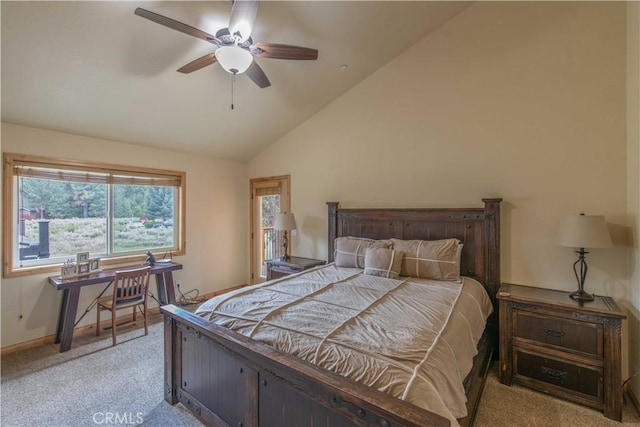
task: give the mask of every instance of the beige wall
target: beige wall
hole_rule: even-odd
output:
[[[249,163],[249,177],[291,173],[292,207],[301,230],[293,242],[294,255],[326,258],[326,201],[334,200],[351,207],[398,206],[481,206],[480,198],[502,196],[502,277],[505,281],[565,290],[577,288],[572,266],[576,254],[554,242],[559,217],[569,213],[604,214],[611,227],[616,248],[591,250],[586,290],[612,296],[622,302],[629,300],[626,150],[626,7],[625,3],[589,2],[478,2],[398,57],[289,134],[267,148]]]
[[[628,312],[629,362],[629,374],[640,372],[640,250],[639,246],[640,234],[640,2],[628,2],[627,7],[627,194],[628,202],[627,209],[632,238],[630,239],[633,243],[629,258],[630,296],[629,303],[626,307]],[[640,397],[640,374],[631,383],[636,396]]]
[[[2,151],[83,160],[95,159],[100,162],[185,171],[187,175],[187,190],[186,255],[175,259],[184,264],[184,270],[175,273],[175,278],[179,280],[183,291],[198,288],[201,294],[246,282],[248,265],[244,256],[247,251],[248,208],[247,195],[246,165],[237,162],[225,161],[170,151],[153,149],[122,143],[2,123],[1,133]],[[53,334],[55,330],[61,295],[46,282],[46,274],[1,280],[1,297],[2,347]],[[101,285],[84,287],[81,293],[79,314],[101,290]],[[80,325],[95,322],[95,311],[91,311]]]
[[[556,226],[562,214],[583,212],[603,215],[615,226],[623,226],[626,220],[625,201],[626,108],[625,99],[625,4],[524,2],[520,3],[485,2],[475,4],[257,156],[249,164],[250,178],[290,172],[292,179],[292,208],[302,228],[292,247],[295,254],[326,257],[326,200],[337,200],[346,206],[480,206],[482,197],[503,196],[502,278],[519,283],[571,290],[577,286],[571,267],[576,255],[571,250],[554,244]],[[628,299],[625,248],[608,250],[593,250],[589,257],[588,290]]]

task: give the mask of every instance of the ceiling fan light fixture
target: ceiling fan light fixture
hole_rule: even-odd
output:
[[[245,72],[251,64],[253,60],[252,54],[246,50],[236,46],[221,46],[215,52],[215,56],[222,67],[228,72],[232,74],[240,74]]]

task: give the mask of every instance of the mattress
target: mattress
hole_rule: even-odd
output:
[[[404,277],[393,279],[365,275],[361,269],[340,268],[330,264],[300,273],[220,295],[202,304],[195,312],[200,316],[285,352],[430,411],[448,418],[455,427],[456,419],[466,416],[466,399],[463,381],[471,368],[477,345],[492,309],[492,304],[482,285],[473,279],[464,277],[458,282],[429,280]]]

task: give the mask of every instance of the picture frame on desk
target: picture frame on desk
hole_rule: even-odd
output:
[[[91,269],[90,266],[90,262],[86,261],[88,262],[81,262],[77,264],[77,273],[78,275],[82,275],[89,274]]]
[[[89,260],[89,264],[90,268],[91,271],[100,270],[100,258],[93,258]]]
[[[78,264],[89,261],[90,253],[88,252],[79,252],[76,257],[76,261]]]

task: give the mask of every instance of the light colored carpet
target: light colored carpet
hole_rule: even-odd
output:
[[[543,393],[538,392],[516,385],[509,387],[502,384],[498,381],[497,371],[498,363],[494,362],[486,383],[474,425],[476,427],[520,427],[605,427],[640,426],[640,419],[630,402],[625,402],[623,409],[623,422],[619,423],[605,417],[601,412],[579,405],[555,398]]]
[[[181,405],[172,406],[163,399],[163,326],[160,322],[149,327],[149,335],[145,337],[143,329],[139,328],[118,335],[118,345],[112,348],[110,331],[98,338],[90,335],[74,339],[73,347],[69,352],[57,353],[57,346],[47,345],[2,357],[1,408],[0,426],[38,427],[42,426],[65,427],[108,425],[187,426],[203,425]]]
[[[202,424],[181,405],[171,406],[163,400],[163,324],[157,323],[150,327],[149,335],[145,337],[142,329],[138,328],[118,335],[119,345],[111,348],[111,338],[109,332],[98,339],[90,334],[74,339],[73,349],[65,353],[58,353],[56,346],[47,345],[2,357],[1,410],[0,425],[5,426],[36,427],[44,426],[65,427],[108,425],[180,426],[201,426]],[[506,387],[498,382],[495,365],[488,378],[475,423],[475,427],[515,427],[519,426],[562,427],[621,426],[621,424],[605,418],[601,413],[579,405],[575,405],[519,386]],[[640,426],[640,419],[627,402],[622,420],[624,426]]]

